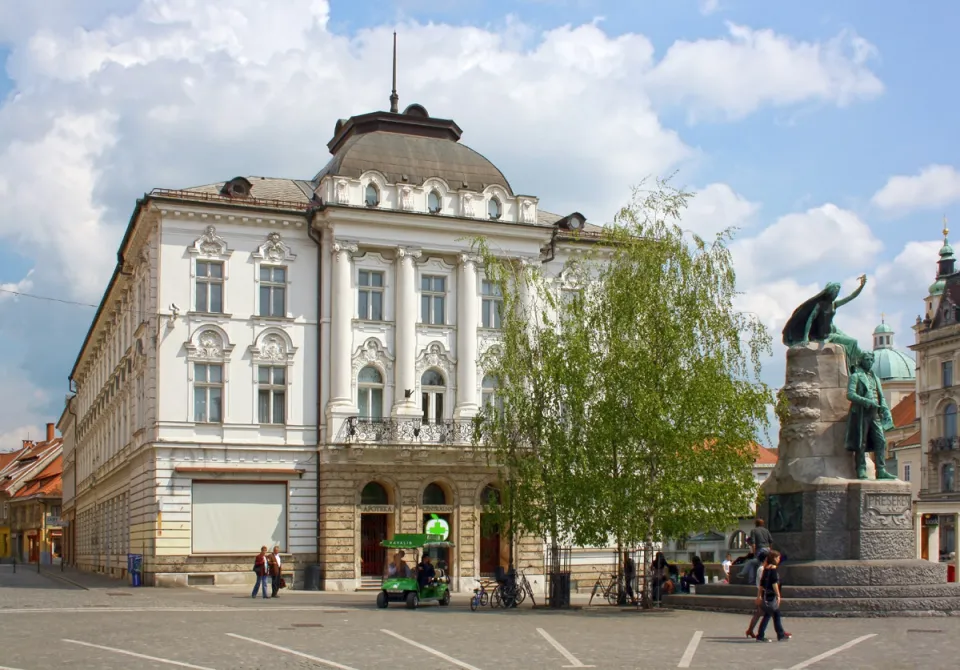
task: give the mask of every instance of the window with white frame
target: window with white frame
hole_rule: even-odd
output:
[[[445,321],[446,276],[423,275],[421,279],[421,323],[435,325],[443,325]]]
[[[941,368],[942,386],[945,388],[952,386],[953,366],[953,361],[945,361],[941,363]]]
[[[489,218],[493,220],[497,220],[501,218],[502,214],[502,206],[499,200],[495,196],[488,201],[488,214]]]
[[[366,366],[360,370],[358,377],[358,406],[360,418],[364,420],[380,420],[383,415],[383,378],[379,370],[373,366]]]
[[[421,378],[421,384],[423,419],[423,423],[440,423],[444,417],[444,395],[446,384],[444,377],[439,371],[431,369],[424,372]]]
[[[223,313],[223,292],[224,286],[223,263],[211,261],[196,261],[196,311],[208,313]]]
[[[945,493],[954,491],[955,477],[955,467],[953,463],[945,463],[941,469],[941,487],[940,492]]]
[[[223,368],[221,364],[195,363],[194,368],[194,420],[199,423],[221,423],[223,419],[222,408],[223,384]]]
[[[260,265],[260,296],[259,316],[284,317],[286,313],[286,278],[287,268],[280,266]]]
[[[911,481],[911,464],[903,464],[903,481],[907,482]]]
[[[384,297],[384,273],[379,271],[365,270],[358,270],[358,312],[360,320],[382,321],[384,317],[383,313]]]
[[[501,328],[501,312],[503,299],[500,287],[494,282],[487,280],[483,280],[481,284],[482,302],[482,327],[486,328],[497,329]]]
[[[428,212],[432,214],[436,214],[440,212],[442,208],[442,202],[440,194],[437,190],[431,190],[428,195],[427,206],[428,204]]]
[[[258,418],[260,424],[285,424],[286,378],[286,368],[282,366],[258,366]]]
[[[483,408],[490,408],[499,413],[503,413],[503,399],[499,397],[497,392],[499,387],[498,379],[492,375],[485,375],[482,380],[481,389],[482,393],[481,398]]]
[[[367,207],[375,207],[379,205],[380,199],[380,195],[378,187],[372,182],[365,187],[365,203]]]

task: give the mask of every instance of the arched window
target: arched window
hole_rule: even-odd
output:
[[[440,423],[444,417],[444,395],[446,383],[442,374],[438,370],[431,369],[424,372],[421,378],[421,383],[423,418],[423,423]]]
[[[947,463],[942,466],[941,473],[941,492],[944,493],[954,491],[955,467],[953,463]]]
[[[423,492],[422,501],[422,505],[447,505],[446,494],[444,490],[438,483],[434,482],[427,485]]]
[[[440,212],[442,208],[442,202],[440,194],[437,190],[431,190],[428,195],[428,211],[432,214],[436,214]]]
[[[490,375],[484,375],[482,382],[482,404],[483,408],[489,407],[502,414],[503,409],[503,402],[502,398],[498,397],[497,391],[499,387],[499,383],[497,377]]]
[[[500,492],[494,485],[490,484],[483,489],[481,496],[481,502],[485,505],[496,505],[500,503]]]
[[[376,482],[369,482],[363,488],[361,494],[361,504],[366,505],[385,505],[389,504],[389,498],[386,489],[380,484]]]
[[[499,200],[495,197],[488,200],[488,214],[489,218],[493,220],[497,220],[501,218],[502,212],[502,206]]]
[[[948,438],[958,437],[958,426],[957,405],[953,403],[949,403],[944,409],[943,422],[943,437]]]
[[[358,375],[358,408],[361,419],[370,420],[378,420],[382,418],[383,408],[383,378],[378,369],[372,366],[365,366]]]
[[[365,193],[365,204],[369,207],[375,207],[379,205],[380,199],[379,188],[372,182],[366,186]]]
[[[747,537],[743,530],[737,530],[731,537],[729,544],[729,549],[734,550],[741,550],[747,547]]]

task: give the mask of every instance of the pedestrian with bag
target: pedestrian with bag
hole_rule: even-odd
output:
[[[780,607],[782,598],[780,577],[777,568],[780,556],[779,551],[771,550],[767,556],[758,590],[757,604],[763,608],[763,615],[756,638],[757,642],[768,642],[772,641],[765,637],[766,627],[772,617],[778,641],[787,641],[792,636],[784,631],[781,620]]]
[[[264,599],[268,598],[267,591],[268,567],[267,550],[267,546],[262,546],[260,552],[255,559],[253,570],[255,573],[256,579],[252,593],[252,598],[256,598],[258,590],[262,590],[262,595]]]
[[[271,596],[277,599],[279,590],[284,586],[282,575],[282,563],[279,546],[275,545],[272,552],[268,557],[268,561],[271,579]]]

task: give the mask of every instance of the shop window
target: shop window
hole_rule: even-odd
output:
[[[447,505],[446,495],[442,487],[436,483],[430,483],[424,490],[422,500],[422,505]]]
[[[389,498],[386,489],[380,484],[376,482],[369,482],[363,489],[361,493],[361,505],[385,505],[389,504]]]

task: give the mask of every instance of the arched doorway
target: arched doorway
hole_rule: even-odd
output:
[[[495,516],[483,510],[500,503],[500,492],[494,485],[487,485],[481,493],[480,500],[481,505],[480,524],[480,576],[493,577],[497,568],[502,565],[501,531]]]
[[[364,486],[361,492],[360,547],[361,577],[380,577],[385,573],[387,551],[379,544],[388,538],[388,522],[392,508],[389,495],[385,487],[377,482],[371,481]]]
[[[448,492],[445,486],[437,482],[431,482],[423,490],[421,501],[423,513],[422,518],[422,532],[446,536],[445,539],[453,539],[453,530],[452,497]],[[432,547],[424,550],[425,554],[430,556],[435,566],[442,567],[446,574],[451,575],[451,562],[452,558],[449,548]]]

